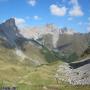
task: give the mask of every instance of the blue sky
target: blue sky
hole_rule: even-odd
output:
[[[43,25],[48,23],[52,23],[59,27],[67,27],[75,29],[77,31],[82,32],[86,32],[90,31],[90,0],[0,0],[0,22],[9,18],[14,17],[18,25],[20,24],[23,25],[28,25],[32,26]]]

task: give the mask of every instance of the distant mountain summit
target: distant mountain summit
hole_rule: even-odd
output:
[[[55,48],[58,46],[56,45],[60,35],[74,35],[76,33],[73,29],[65,27],[64,28],[60,28],[53,24],[48,24],[41,26],[27,27],[26,27],[21,30],[20,31],[21,34],[27,38],[32,38],[36,40],[37,39],[44,38],[46,36],[50,36],[48,37],[52,38],[52,44],[54,45],[51,45]],[[48,40],[47,37],[46,39]],[[50,40],[50,39],[49,38],[49,40]],[[45,41],[46,41],[46,40],[45,39]]]
[[[28,38],[32,38],[36,39],[43,35],[47,34],[51,34],[55,35],[56,33],[56,35],[63,34],[72,35],[76,33],[73,29],[65,27],[64,28],[60,28],[53,24],[45,24],[47,25],[38,26],[30,27],[26,27],[21,30],[20,29],[20,33],[24,36]]]
[[[13,18],[9,18],[11,19],[6,20],[4,23],[0,24],[0,38],[4,39],[8,44],[9,45],[12,47],[17,47],[18,43],[17,41],[21,39],[21,38],[24,39],[24,37],[20,34],[18,29],[15,23],[15,19]]]
[[[90,41],[90,33],[83,33],[77,32],[73,29],[65,27],[64,28],[60,28],[52,24],[47,24],[43,26],[32,27],[28,27],[21,30],[20,31],[21,34],[27,38],[32,38],[36,40],[37,40],[46,47],[52,50],[59,51],[61,53],[67,54],[71,53],[70,54],[75,52],[77,55],[81,55],[86,48],[87,48],[88,44]]]

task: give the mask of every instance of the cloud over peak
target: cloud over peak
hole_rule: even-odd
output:
[[[25,23],[25,20],[22,18],[18,18],[14,17],[16,24],[17,25],[21,25]]]
[[[78,0],[70,0],[70,4],[72,4],[72,7],[69,11],[69,15],[72,16],[83,16],[84,14],[84,13],[81,8],[79,4]]]
[[[57,6],[59,5],[52,4],[50,7],[50,10],[53,15],[60,16],[64,16],[66,14],[67,10],[67,8],[65,6],[61,7]]]
[[[82,11],[80,6],[75,6],[69,11],[69,15],[72,16],[83,16],[84,15],[83,11]]]
[[[73,15],[74,17],[79,16],[83,16],[84,15],[84,11],[83,13],[81,6],[79,4],[78,0],[69,0],[68,5],[71,5],[71,7],[62,6],[62,7],[59,6],[55,4],[50,5],[50,12],[54,15],[59,16],[63,16],[67,14],[70,14],[68,15],[72,17]],[[64,2],[63,1],[63,3],[64,3]]]

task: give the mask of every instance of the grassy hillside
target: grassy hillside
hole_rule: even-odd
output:
[[[59,65],[63,62],[56,62],[49,65],[46,65],[40,66],[36,68],[29,67],[25,67],[21,65],[22,66],[18,65],[16,65],[18,66],[9,64],[5,65],[3,64],[2,70],[0,67],[0,82],[1,86],[11,86],[9,87],[16,86],[17,88],[17,90],[89,90],[90,88],[90,86],[72,86],[67,83],[61,82],[60,80],[57,84],[57,80],[55,78],[55,73],[58,65]]]
[[[0,46],[0,88],[4,86],[10,86],[8,87],[16,86],[17,90],[89,90],[90,88],[90,86],[72,86],[67,83],[61,82],[62,81],[57,81],[55,77],[56,71],[58,66],[64,62],[58,61],[44,65],[38,66],[39,67],[34,67],[29,65],[23,64],[19,59],[21,58],[18,58],[13,52],[15,51],[12,49],[5,48],[2,46]],[[32,46],[28,46],[29,48],[28,50],[24,52],[25,54],[34,59],[39,60],[37,57],[40,57],[40,62],[42,59],[42,62],[46,62],[44,57],[43,56],[40,52],[38,48]]]
[[[24,54],[28,56],[30,60],[36,61],[37,62],[41,64],[46,64],[47,63],[42,53],[41,54],[41,49],[33,44],[28,44],[24,46],[24,50],[25,48],[24,53]]]

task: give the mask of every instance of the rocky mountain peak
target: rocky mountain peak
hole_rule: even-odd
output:
[[[16,47],[17,45],[16,41],[20,38],[24,38],[23,37],[19,32],[19,30],[16,25],[15,20],[14,18],[9,18],[11,19],[6,20],[4,23],[0,24],[0,36],[1,38],[5,38],[5,39],[9,44],[10,45],[13,47],[13,46]]]
[[[7,26],[15,26],[15,19],[13,18],[11,18],[6,21],[4,21],[6,22],[2,24],[5,24]]]
[[[14,18],[11,18],[5,21],[5,22],[1,24],[2,27],[6,27],[7,28],[12,29],[12,32],[14,30],[15,31],[19,31],[16,25],[15,20]]]

